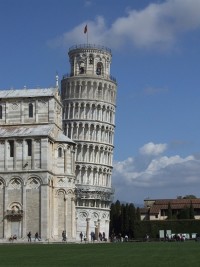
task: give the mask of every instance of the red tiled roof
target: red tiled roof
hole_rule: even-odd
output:
[[[192,204],[194,209],[200,209],[200,200],[199,198],[197,199],[172,199],[156,200],[150,208],[150,214],[157,214],[161,211],[159,210],[167,210],[168,208],[169,203],[170,203],[171,209],[182,209],[185,207],[189,207],[191,203]]]

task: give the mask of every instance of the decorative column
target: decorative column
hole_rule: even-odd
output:
[[[35,140],[33,139],[31,139],[32,146],[31,150],[32,148],[31,159],[31,168],[34,169],[35,169]]]
[[[18,141],[14,140],[14,152],[13,165],[13,169],[16,170],[17,158],[17,142]]]
[[[65,226],[64,224],[64,230],[67,230],[67,224],[68,210],[67,205],[68,207],[68,199],[65,195],[64,198],[64,214],[65,212],[64,217],[64,222]]]
[[[67,171],[67,151],[65,147],[64,149],[64,173],[68,172]]]
[[[75,224],[74,226],[75,222],[75,202],[74,204],[75,200],[74,198],[71,198],[71,238],[74,238],[75,236]]]
[[[4,166],[6,171],[8,167],[8,159],[7,161],[8,155],[8,142],[9,141],[5,140],[4,149],[4,157],[5,165]]]
[[[48,184],[42,184],[41,187],[41,200],[42,198],[41,205],[41,219],[40,223],[41,233],[41,238],[45,240],[45,239],[49,239],[50,235],[49,237],[49,188]]]
[[[6,214],[8,206],[8,186],[5,185],[4,192],[5,196],[4,197],[4,215]],[[3,233],[4,238],[8,238],[8,223],[7,218],[4,217],[4,225],[3,229],[4,231],[4,235]]]
[[[99,239],[100,227],[100,219],[98,219],[98,227],[97,225],[98,233],[98,237]]]
[[[87,218],[86,221],[86,237],[89,242],[89,238],[90,224],[90,218]]]
[[[26,216],[26,187],[27,186],[23,185],[22,190],[22,205],[23,205],[22,207],[23,211],[22,226],[22,238],[26,238],[27,233]],[[24,174],[24,177],[22,177],[26,179],[27,177],[26,178]]]

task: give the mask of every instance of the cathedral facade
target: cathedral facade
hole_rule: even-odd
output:
[[[37,231],[43,240],[61,240],[63,231],[65,231],[69,240],[75,240],[76,236],[75,193],[75,143],[64,135],[62,131],[62,106],[58,88],[49,88],[45,89],[2,90],[0,92],[0,239],[7,239],[14,235],[22,239],[26,239],[29,231],[34,235]]]
[[[63,77],[59,91],[58,76],[55,88],[6,90],[0,90],[0,239],[7,239],[15,234],[20,239],[27,239],[27,233],[31,231],[32,235],[38,233],[42,240],[62,240],[62,233],[65,232],[68,240],[73,241],[79,240],[81,232],[86,239],[108,239],[109,235],[110,207],[114,193],[111,181],[114,141],[116,96],[117,84],[115,78],[110,75],[110,69],[112,56],[109,48],[88,44],[69,48],[70,74]]]

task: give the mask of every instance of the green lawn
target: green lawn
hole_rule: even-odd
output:
[[[0,267],[9,266],[29,267],[34,266],[40,267],[51,266],[86,267],[98,266],[107,267],[114,266],[112,267],[122,266],[127,267],[131,266],[142,267],[146,267],[150,266],[157,267],[170,266],[168,267],[200,266],[200,242],[190,241],[186,242],[169,242],[125,243],[89,244],[14,244],[0,245]]]

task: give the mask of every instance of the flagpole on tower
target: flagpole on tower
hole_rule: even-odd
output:
[[[84,29],[84,34],[87,34],[87,46],[88,44],[88,32],[87,23]]]

